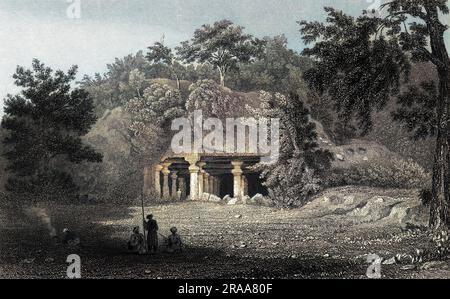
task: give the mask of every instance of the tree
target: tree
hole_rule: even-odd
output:
[[[192,113],[196,110],[202,110],[203,115],[206,117],[214,117],[224,119],[228,117],[234,117],[236,112],[239,110],[240,103],[243,103],[242,99],[231,92],[220,86],[212,80],[205,79],[192,84],[189,88],[190,94],[186,104],[187,111]]]
[[[316,126],[310,119],[309,110],[305,107],[303,102],[298,95],[292,94],[288,97],[278,93],[274,94],[265,92],[261,92],[260,97],[260,108],[256,109],[249,108],[255,115],[266,118],[276,118],[280,120],[280,156],[276,163],[270,164],[258,164],[255,169],[261,171],[261,175],[264,180],[264,185],[269,189],[269,194],[277,205],[287,207],[291,207],[300,206],[306,203],[310,197],[321,189],[322,177],[325,172],[331,167],[331,161],[334,159],[330,151],[321,149],[317,143],[317,137]]]
[[[199,29],[194,32],[194,37],[190,40],[182,42],[181,46],[177,47],[177,53],[181,58],[189,63],[195,62],[200,63],[209,63],[214,66],[218,70],[220,77],[220,85],[225,87],[225,79],[227,74],[230,70],[238,68],[239,63],[246,63],[250,62],[262,52],[264,42],[248,34],[244,34],[244,27],[236,26],[229,20],[223,20],[214,23],[213,25],[204,25]]]
[[[124,85],[128,84],[130,74],[136,70],[144,74],[144,75],[151,71],[150,67],[141,50],[134,55],[128,55],[121,59],[116,58],[114,63],[106,65],[108,70],[104,75],[97,74],[92,78],[88,76],[84,77],[81,83],[81,87],[87,91],[94,100],[94,105],[97,116],[102,117],[105,112],[124,105],[128,100],[134,96],[134,91],[122,88]]]
[[[288,39],[283,35],[272,37],[263,37],[265,45],[264,50],[254,62],[249,64],[240,65],[238,70],[230,73],[228,77],[228,85],[233,89],[244,91],[264,90],[274,92],[284,92],[288,90],[300,92],[299,89],[307,90],[307,87],[301,75],[305,71],[313,66],[313,61],[308,57],[303,56],[288,48]]]
[[[69,172],[64,170],[61,164],[70,163],[78,164],[84,161],[93,162],[101,162],[103,157],[92,148],[83,144],[81,137],[87,134],[92,126],[96,121],[96,117],[93,111],[93,101],[83,89],[76,88],[72,89],[71,84],[75,79],[77,67],[73,67],[66,73],[59,71],[53,72],[53,70],[35,59],[32,64],[32,69],[18,67],[13,77],[17,86],[23,89],[21,93],[14,96],[9,94],[5,101],[4,115],[1,127],[7,130],[7,135],[3,141],[7,148],[5,155],[8,161],[7,169],[12,175],[9,179],[6,187],[8,191],[19,193],[43,194],[47,195],[52,194],[58,188],[74,193],[76,188]]]
[[[134,147],[136,152],[144,159],[148,161],[159,159],[170,143],[171,131],[171,120],[181,117],[185,115],[185,103],[182,99],[178,90],[174,90],[167,85],[163,85],[158,83],[153,83],[150,87],[146,88],[143,93],[136,92],[135,97],[129,100],[124,109],[131,115],[130,123],[127,128],[129,138],[127,138]]]
[[[174,53],[173,55],[172,50],[160,42],[156,42],[153,46],[148,47],[149,51],[146,57],[150,63],[162,63],[168,67],[171,71],[175,77],[177,82],[177,89],[180,90],[180,81],[178,73],[176,69],[175,62],[176,64]]]
[[[392,0],[380,7],[386,10],[387,17],[370,17],[366,12],[358,18],[354,18],[332,8],[324,8],[328,14],[327,23],[300,21],[303,40],[307,43],[317,42],[313,47],[304,51],[305,54],[316,58],[316,66],[304,75],[306,79],[314,89],[323,94],[329,94],[334,99],[336,108],[344,120],[357,119],[364,133],[369,131],[373,125],[371,119],[373,111],[385,108],[390,97],[399,97],[401,78],[408,78],[411,62],[430,62],[436,67],[439,78],[437,96],[431,100],[429,88],[411,91],[417,96],[418,92],[426,94],[419,100],[407,101],[404,97],[400,97],[401,110],[395,119],[406,123],[411,131],[420,132],[422,137],[434,136],[436,140],[435,161],[433,167],[432,192],[430,226],[436,228],[450,224],[449,210],[450,196],[449,190],[450,176],[449,170],[450,154],[450,103],[449,99],[450,77],[450,62],[443,35],[448,28],[439,18],[449,13],[446,0]],[[433,119],[425,119],[415,113],[408,113],[417,110],[417,105]]]

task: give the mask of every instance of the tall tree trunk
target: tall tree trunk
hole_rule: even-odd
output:
[[[430,210],[430,227],[437,229],[441,227],[450,225],[449,211],[450,195],[449,191],[450,177],[449,169],[450,161],[450,119],[449,115],[450,109],[449,96],[450,88],[450,79],[449,72],[444,70],[439,70],[439,76],[440,80],[439,87],[439,96],[437,108],[438,116],[438,133],[436,143],[435,159],[433,167],[432,194],[432,198]]]
[[[223,70],[221,69],[223,68],[218,67],[220,78],[220,86],[225,87],[225,75]]]
[[[177,73],[173,67],[171,68],[176,80],[177,87],[178,91],[182,91],[180,89],[180,82],[179,77]]]
[[[449,174],[450,151],[449,147],[450,143],[450,100],[449,96],[450,90],[450,60],[444,38],[444,34],[447,28],[440,22],[438,9],[434,1],[429,1],[424,6],[427,14],[425,20],[430,37],[430,44],[433,60],[432,62],[436,65],[439,78],[439,94],[437,106],[437,125],[438,129],[436,145],[435,158],[433,169],[432,190],[432,197],[430,211],[430,227],[436,229],[450,224],[450,218],[448,212],[450,200],[449,194],[450,172]]]

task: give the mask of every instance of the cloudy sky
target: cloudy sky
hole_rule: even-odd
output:
[[[354,15],[359,14],[362,10],[378,4],[381,0],[158,0],[0,0],[0,100],[7,94],[16,92],[11,77],[17,65],[29,66],[34,57],[52,67],[66,70],[70,65],[77,64],[79,68],[79,77],[105,71],[107,64],[113,61],[115,57],[121,57],[144,49],[155,41],[159,41],[164,34],[167,45],[173,46],[190,37],[193,31],[203,24],[226,18],[246,27],[248,32],[260,37],[284,34],[288,37],[290,47],[299,51],[303,48],[296,20],[323,20],[325,16],[322,9],[323,6],[333,6]],[[77,15],[77,12],[68,14],[68,9],[74,1],[79,1],[81,5],[80,18],[70,18]]]

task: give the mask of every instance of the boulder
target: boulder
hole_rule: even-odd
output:
[[[448,269],[448,265],[446,262],[442,261],[431,261],[423,264],[421,267],[422,270],[437,270],[435,269],[442,270],[446,270]]]
[[[253,198],[250,199],[250,203],[251,202],[257,205],[265,206],[270,207],[274,205],[272,200],[271,199],[260,194],[256,194]]]
[[[228,202],[227,204],[230,205],[236,205],[238,203],[238,199],[236,198],[231,198]]]
[[[210,195],[209,197],[209,201],[211,202],[218,203],[222,202],[222,199],[219,197],[215,195]]]
[[[345,159],[344,156],[340,154],[336,154],[336,156],[337,160],[342,161],[346,160]]]
[[[358,153],[362,155],[363,154],[367,153],[367,149],[361,147],[359,148],[358,149]]]
[[[222,199],[226,202],[227,202],[233,198],[229,195],[227,195]]]
[[[385,201],[383,198],[379,197],[375,199],[375,202],[378,203],[384,203]]]
[[[251,198],[248,196],[244,196],[242,199],[242,204],[246,205],[251,203]]]
[[[257,205],[257,201],[253,198],[250,198],[247,203],[249,205]]]
[[[344,201],[345,199],[344,204],[354,204],[355,200],[355,197],[351,195],[347,195],[349,196],[345,196],[344,199]]]
[[[274,204],[273,200],[267,197],[263,197],[263,201],[261,203],[262,206],[271,207],[275,206],[274,205]]]
[[[253,202],[257,203],[263,201],[264,197],[263,195],[258,193],[259,194],[257,194],[250,199]]]
[[[397,263],[396,257],[392,257],[389,259],[387,259],[382,262],[383,265],[393,265]]]

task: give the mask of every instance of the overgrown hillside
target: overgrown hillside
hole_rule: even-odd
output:
[[[434,138],[423,140],[415,140],[411,139],[411,133],[392,120],[391,113],[396,109],[396,103],[393,99],[389,104],[389,108],[376,114],[374,118],[374,128],[365,139],[375,141],[385,146],[391,150],[398,153],[404,157],[411,158],[430,172],[433,164],[435,143]],[[437,76],[435,67],[429,63],[422,63],[418,64],[414,64],[411,73],[410,81],[402,87],[404,91],[407,85],[419,86],[422,82],[432,80],[437,80]]]
[[[129,123],[129,116],[121,106],[108,111],[100,118],[86,137],[85,140],[105,156],[102,164],[83,164],[77,167],[77,179],[82,188],[82,194],[86,194],[91,199],[96,201],[119,202],[126,202],[134,200],[139,196],[142,189],[143,168],[146,162],[136,160],[133,155],[133,149],[126,133],[126,129]],[[328,174],[330,186],[339,186],[348,184],[381,187],[417,188],[424,187],[428,180],[428,174],[415,162],[407,159],[408,156],[401,152],[396,144],[389,148],[382,143],[388,140],[383,140],[375,134],[371,135],[372,140],[355,139],[345,145],[337,146],[331,141],[320,123],[316,121],[316,127],[319,137],[319,143],[322,147],[331,151],[334,155],[333,171]],[[247,105],[255,107],[259,104],[258,92],[243,93],[230,91],[242,100],[242,108]],[[151,79],[151,83],[167,84],[173,88],[177,85],[175,81],[167,79]],[[181,81],[181,93],[188,98],[190,82]],[[392,124],[392,131],[389,131],[393,139],[399,139],[394,130],[396,124]],[[243,115],[242,109],[237,109],[240,115]],[[404,138],[406,139],[406,133],[402,132]]]

